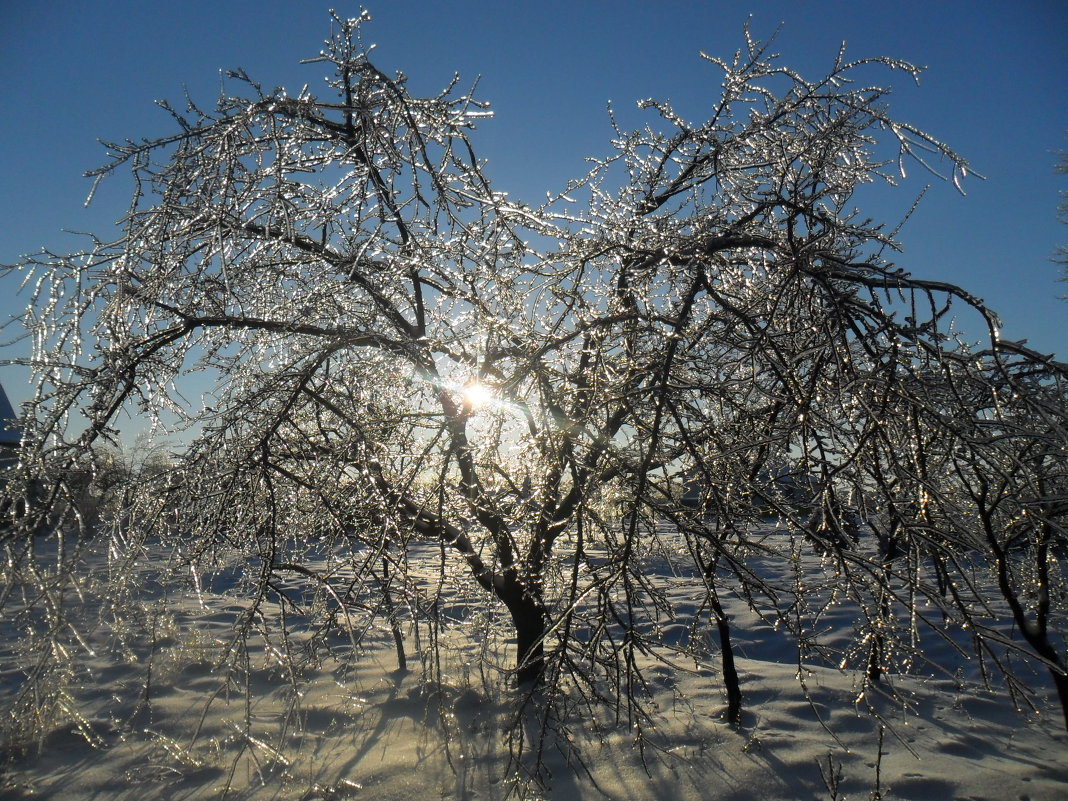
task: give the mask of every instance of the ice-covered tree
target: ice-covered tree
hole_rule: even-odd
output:
[[[433,98],[410,95],[405,78],[377,70],[359,38],[363,20],[337,20],[318,63],[328,70],[325,92],[265,90],[240,70],[215,109],[172,108],[173,135],[111,144],[97,179],[129,167],[135,190],[119,235],[74,254],[39,253],[15,265],[34,292],[23,322],[33,335],[36,392],[25,408],[22,462],[6,486],[5,587],[19,586],[42,642],[77,641],[61,587],[76,583],[87,532],[71,487],[126,415],[185,439],[175,463],[134,487],[113,531],[112,559],[168,546],[197,573],[221,563],[242,565],[248,612],[234,625],[284,644],[295,633],[285,610],[317,610],[314,626],[375,617],[390,624],[403,663],[409,634],[436,623],[445,593],[477,590],[490,615],[502,609],[515,638],[513,676],[551,707],[573,692],[641,718],[642,661],[697,649],[706,628],[721,649],[730,720],[738,721],[742,697],[722,598],[737,596],[797,641],[799,660],[824,659],[862,671],[870,680],[922,658],[921,640],[967,623],[980,653],[1030,647],[1064,691],[1063,578],[1056,554],[1064,542],[1065,366],[998,337],[995,315],[958,286],[916,278],[893,262],[896,232],[857,211],[857,191],[871,184],[893,185],[913,163],[959,182],[970,172],[964,160],[931,136],[890,116],[877,76],[918,73],[900,60],[834,58],[826,75],[809,79],[783,66],[749,35],[738,55],[703,66],[722,75],[722,92],[708,120],[688,121],[666,103],[644,101],[651,121],[639,131],[616,125],[609,153],[545,204],[528,206],[494,190],[474,152],[473,129],[490,111],[453,82]],[[665,559],[692,582],[697,612],[675,610],[646,567]],[[844,599],[856,608],[855,637],[844,647],[818,635],[820,614]],[[980,346],[965,345],[953,330],[951,309],[985,320],[990,331]],[[682,619],[693,636],[668,642],[660,624]],[[35,551],[48,539],[65,542],[46,570]],[[768,559],[788,566],[789,580],[768,578]],[[1025,634],[1017,644],[1001,625],[1012,618]],[[427,559],[441,572],[437,584],[423,581]]]

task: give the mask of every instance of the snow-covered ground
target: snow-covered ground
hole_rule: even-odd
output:
[[[253,636],[246,668],[230,675],[216,666],[246,606],[224,575],[194,591],[158,596],[160,617],[146,616],[140,633],[97,624],[89,633],[91,651],[77,653],[74,690],[88,726],[56,725],[36,750],[10,756],[0,771],[0,798],[84,801],[217,798],[254,799],[478,799],[539,797],[549,799],[872,799],[882,799],[1015,801],[1068,798],[1068,738],[1049,692],[1041,713],[1016,711],[1005,694],[984,691],[947,641],[931,637],[925,656],[949,669],[943,676],[888,676],[897,700],[861,695],[855,674],[813,665],[798,671],[796,650],[736,598],[729,600],[744,694],[743,723],[737,729],[724,722],[725,699],[714,653],[706,665],[681,656],[669,664],[647,663],[652,721],[644,728],[645,752],[635,746],[633,729],[578,707],[545,742],[546,786],[524,786],[509,758],[508,734],[517,714],[517,694],[506,681],[514,647],[485,614],[456,614],[464,620],[439,631],[440,662],[435,662],[425,626],[419,640],[406,628],[410,671],[400,673],[388,628],[365,631],[357,648],[341,628],[324,636],[329,649],[304,660],[300,675],[286,675],[278,655]],[[18,685],[16,642],[11,631],[0,645],[0,691],[9,694]],[[676,610],[689,608],[692,581],[666,575],[659,578]],[[537,724],[530,715],[518,729],[537,737]],[[288,622],[295,629],[305,622],[297,615]],[[882,721],[869,714],[869,705],[881,711]],[[424,680],[437,672],[439,685]]]

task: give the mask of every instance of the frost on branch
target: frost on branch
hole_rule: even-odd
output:
[[[887,674],[924,670],[924,642],[947,637],[981,658],[985,676],[1030,699],[1015,665],[1021,654],[1049,673],[1068,704],[1063,645],[1066,461],[1065,365],[997,337],[995,315],[962,288],[914,277],[887,259],[900,245],[853,206],[859,186],[900,182],[913,162],[958,181],[972,170],[952,149],[888,113],[887,90],[867,80],[916,69],[892,59],[838,60],[814,81],[784,67],[751,37],[731,61],[707,59],[724,77],[710,119],[690,123],[664,102],[646,100],[647,128],[614,131],[612,150],[543,206],[527,206],[492,188],[475,155],[472,130],[488,107],[455,87],[422,99],[372,65],[357,21],[334,19],[335,32],[314,64],[327,67],[326,93],[266,91],[241,71],[214,110],[167,108],[177,125],[171,137],[113,144],[97,178],[129,167],[136,188],[119,237],[71,255],[37,254],[14,266],[34,290],[23,321],[34,340],[35,395],[25,409],[21,459],[5,485],[5,612],[19,622],[28,677],[10,703],[42,726],[76,713],[71,662],[105,626],[120,651],[167,617],[173,591],[202,599],[221,574],[242,604],[217,666],[238,685],[254,659],[267,660],[299,688],[303,668],[337,656],[338,635],[358,651],[385,631],[400,663],[437,678],[446,636],[474,628],[509,654],[503,663],[487,645],[478,656],[524,688],[517,701],[546,727],[563,725],[583,705],[611,712],[646,737],[649,664],[718,665],[731,722],[739,721],[745,692],[734,664],[732,608],[744,608],[796,646],[798,662],[856,671],[861,696],[870,698]],[[109,491],[105,514],[90,514],[90,485],[108,473],[102,459],[127,416],[185,443],[172,462],[126,473]],[[958,340],[952,315],[969,308],[990,331],[979,346]],[[516,757],[531,747],[519,717],[510,737]],[[826,630],[822,619],[848,614],[849,626]]]

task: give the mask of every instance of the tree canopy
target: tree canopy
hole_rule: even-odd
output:
[[[433,97],[413,97],[403,76],[378,71],[359,37],[364,19],[337,19],[318,62],[328,71],[325,92],[266,90],[239,70],[215,108],[173,108],[173,135],[111,144],[99,178],[129,167],[135,189],[118,237],[69,256],[43,252],[12,266],[35,289],[23,322],[34,339],[35,396],[24,409],[22,459],[6,485],[5,602],[31,596],[40,665],[54,658],[57,639],[77,649],[77,630],[65,626],[82,554],[105,538],[116,566],[149,552],[168,552],[193,573],[223,564],[239,564],[248,608],[234,630],[284,643],[295,634],[284,610],[317,609],[317,625],[363,617],[389,621],[403,664],[408,634],[432,623],[446,593],[471,591],[515,633],[513,678],[535,689],[524,698],[552,710],[578,695],[642,719],[642,658],[675,659],[692,645],[664,642],[657,624],[682,616],[649,575],[649,559],[668,560],[701,600],[687,625],[716,631],[731,719],[738,721],[743,698],[722,598],[735,595],[797,642],[799,657],[857,670],[870,682],[923,661],[922,638],[967,630],[977,655],[1015,676],[1009,653],[1023,653],[1052,674],[1068,714],[1063,555],[1068,484],[1067,366],[999,337],[995,314],[963,288],[914,276],[896,264],[897,231],[856,208],[862,187],[897,184],[913,164],[962,182],[970,166],[947,145],[891,115],[876,76],[916,76],[916,67],[891,59],[834,59],[827,74],[811,79],[784,67],[750,34],[731,60],[706,57],[704,68],[722,75],[721,93],[707,120],[686,120],[665,102],[644,101],[650,122],[638,131],[615,126],[609,151],[544,204],[526,205],[493,188],[476,155],[474,130],[491,112],[454,81]],[[187,445],[168,468],[130,475],[121,508],[91,532],[74,479],[93,472],[126,411],[186,435]],[[855,611],[853,639],[844,649],[821,640],[819,618],[841,602]],[[953,327],[954,313],[966,308],[986,322],[984,340],[971,344]],[[191,372],[212,377],[202,400],[182,393]],[[790,566],[788,581],[768,577],[768,561]],[[427,563],[441,570],[437,586],[424,581]]]

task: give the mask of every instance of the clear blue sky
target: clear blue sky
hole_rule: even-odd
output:
[[[949,186],[936,186],[900,236],[906,248],[898,264],[916,275],[958,283],[987,300],[1004,318],[1006,335],[1068,360],[1068,304],[1056,298],[1068,292],[1051,257],[1056,245],[1068,243],[1068,228],[1057,221],[1056,206],[1068,177],[1055,173],[1056,151],[1068,149],[1068,3],[1058,0],[918,2],[762,2],[694,1],[548,2],[371,0],[367,39],[377,43],[376,62],[385,70],[405,70],[417,91],[437,91],[458,71],[466,82],[481,76],[478,94],[493,103],[497,118],[482,124],[474,139],[496,189],[534,202],[584,170],[583,157],[606,153],[610,131],[605,110],[608,99],[621,109],[648,95],[670,99],[694,117],[716,99],[720,75],[696,53],[728,56],[741,45],[741,27],[751,12],[754,36],[765,37],[783,25],[775,48],[786,63],[813,76],[826,70],[843,39],[853,57],[888,55],[929,67],[918,87],[897,74],[890,105],[897,116],[924,128],[962,153],[987,180],[970,182],[963,198]],[[121,180],[106,184],[91,207],[82,207],[91,182],[80,175],[105,160],[97,140],[150,137],[171,132],[169,116],[152,104],[165,96],[180,104],[184,87],[202,104],[210,105],[220,89],[220,69],[240,66],[265,85],[321,85],[321,66],[301,66],[299,59],[315,55],[328,31],[327,7],[355,17],[360,6],[340,0],[55,0],[39,3],[0,0],[4,24],[0,41],[0,263],[44,246],[69,250],[78,244],[60,229],[106,232],[127,206],[128,186]],[[915,171],[909,184],[866,212],[895,223],[927,179]],[[26,397],[25,373],[0,366],[0,378],[15,403]],[[24,303],[14,283],[0,287],[0,316],[6,319]]]

